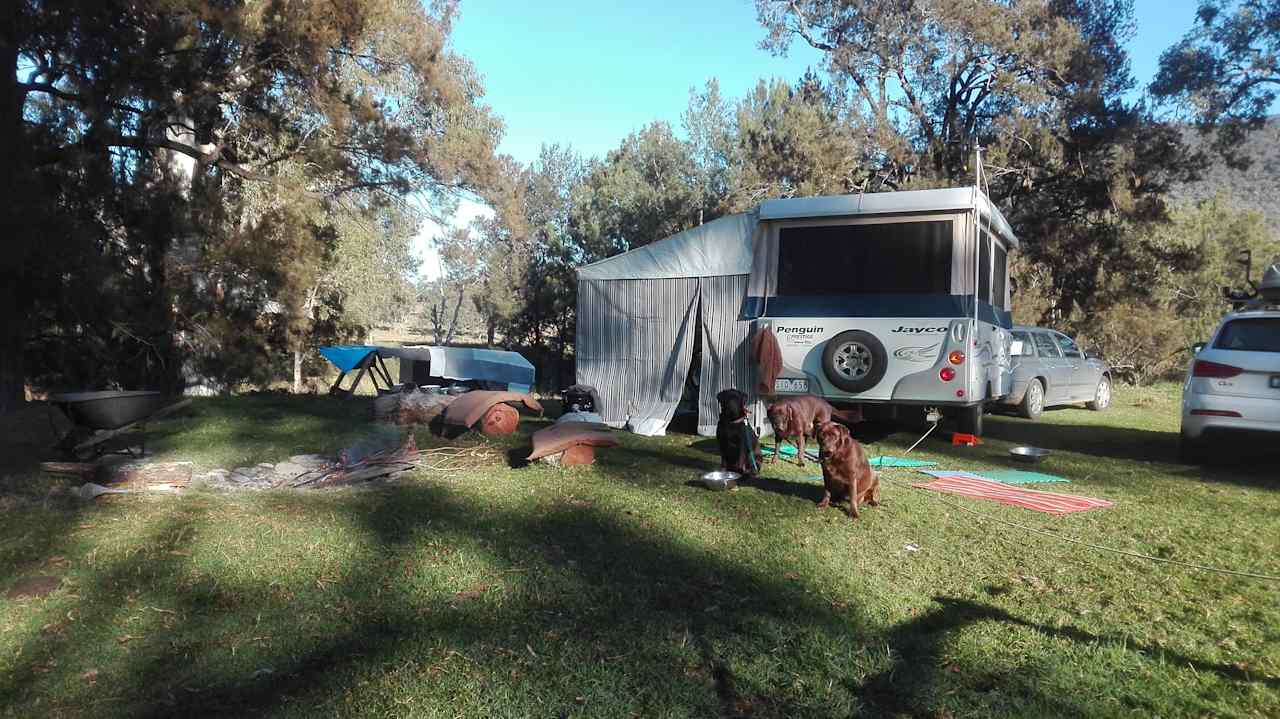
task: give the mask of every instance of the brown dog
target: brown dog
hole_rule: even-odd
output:
[[[865,452],[860,444],[852,438],[847,428],[834,422],[828,422],[817,428],[817,439],[821,448],[821,461],[825,490],[823,498],[818,506],[823,509],[829,506],[833,495],[838,497],[849,496],[851,518],[859,518],[859,506],[863,501],[873,506],[878,505],[880,498],[878,474],[871,469]]]
[[[774,452],[770,461],[776,461],[780,454],[781,443],[785,440],[790,440],[798,449],[797,459],[800,466],[804,467],[805,445],[805,437],[814,435],[817,426],[831,421],[834,409],[829,403],[818,397],[810,395],[787,397],[776,401],[768,407],[767,415],[773,429],[775,440]]]

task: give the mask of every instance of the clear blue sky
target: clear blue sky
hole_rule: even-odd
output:
[[[734,98],[744,94],[761,78],[797,79],[808,66],[820,67],[820,54],[801,44],[793,44],[788,56],[780,59],[757,47],[763,36],[752,0],[656,0],[642,4],[576,0],[547,0],[538,3],[503,0],[462,0],[453,38],[454,48],[471,59],[484,77],[487,101],[508,126],[502,149],[524,163],[534,160],[542,142],[567,142],[586,155],[601,156],[631,132],[652,121],[665,120],[678,127],[691,87],[701,87],[711,76],[719,79],[724,96]],[[1160,52],[1184,34],[1193,22],[1196,0],[1135,0],[1137,32],[1130,48],[1134,76],[1144,86],[1154,73]]]

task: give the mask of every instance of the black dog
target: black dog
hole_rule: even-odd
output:
[[[717,428],[717,437],[723,468],[736,472],[747,478],[757,475],[762,459],[762,455],[759,440],[751,426],[747,421],[748,413],[746,405],[748,399],[746,394],[736,389],[726,389],[717,394],[717,399],[720,404],[720,413]]]

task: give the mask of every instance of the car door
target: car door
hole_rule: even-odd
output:
[[[1036,355],[1034,342],[1031,337],[1029,332],[1021,330],[1013,330],[1011,334],[1010,355],[1014,389],[1021,391],[1026,382],[1039,373],[1039,360]]]
[[[1057,342],[1048,332],[1038,331],[1031,333],[1036,347],[1042,373],[1047,379],[1049,385],[1045,389],[1045,405],[1058,404],[1069,401],[1069,373]]]
[[[1066,389],[1068,396],[1068,401],[1079,401],[1092,399],[1097,381],[1090,364],[1086,360],[1083,353],[1072,339],[1059,332],[1054,332],[1053,337],[1062,352],[1064,365],[1067,372],[1066,383]]]

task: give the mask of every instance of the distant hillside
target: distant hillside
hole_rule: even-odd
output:
[[[1237,207],[1262,212],[1275,235],[1280,236],[1280,116],[1272,118],[1265,126],[1249,134],[1241,149],[1242,154],[1253,159],[1248,169],[1238,170],[1229,167],[1210,145],[1212,137],[1201,136],[1196,130],[1187,130],[1183,137],[1194,147],[1204,147],[1208,156],[1208,162],[1199,180],[1192,183],[1175,186],[1172,193],[1174,202],[1199,200],[1211,197],[1221,192],[1231,198]]]

